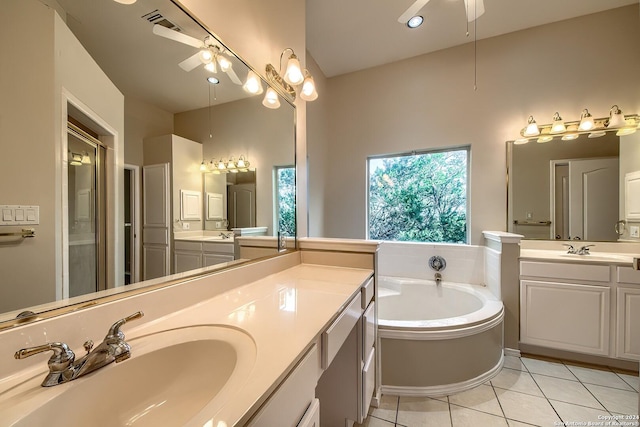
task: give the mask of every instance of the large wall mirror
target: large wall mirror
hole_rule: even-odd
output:
[[[172,0],[145,0],[129,5],[110,0],[4,0],[3,15],[10,23],[0,31],[0,53],[4,61],[0,71],[0,142],[3,154],[0,164],[0,201],[3,217],[0,234],[20,233],[22,228],[34,229],[36,237],[0,236],[0,329],[16,324],[16,316],[27,310],[37,313],[31,320],[77,308],[131,290],[141,292],[166,282],[165,274],[175,273],[174,241],[190,236],[217,237],[217,233],[233,233],[232,227],[272,238],[278,255],[278,234],[290,237],[287,248],[295,248],[295,180],[279,180],[280,176],[295,177],[295,162],[295,107],[282,98],[278,110],[261,105],[268,83],[257,77],[258,93],[247,92],[245,84],[253,70]],[[251,260],[236,253],[235,260],[213,269]],[[293,226],[283,223],[284,218],[293,218]],[[228,169],[221,172],[218,167],[221,160]]]
[[[555,240],[622,241],[638,236],[630,235],[631,226],[638,220],[628,213],[627,205],[640,195],[628,190],[624,180],[640,171],[640,138],[637,133],[624,136],[616,136],[616,132],[610,132],[603,136],[591,139],[587,133],[574,140],[563,141],[558,138],[546,143],[537,143],[533,140],[525,144],[507,143],[508,165],[508,231],[524,235],[526,239]]]

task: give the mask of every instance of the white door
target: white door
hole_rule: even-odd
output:
[[[569,234],[572,239],[577,239],[595,241],[615,241],[618,237],[615,231],[615,225],[618,220],[619,198],[618,186],[619,174],[618,158],[606,158],[604,159],[569,160],[569,205],[570,225]]]
[[[246,184],[229,185],[228,207],[229,211],[228,215],[230,224],[230,228],[235,228],[256,227],[255,197],[256,191],[254,182]]]
[[[170,274],[170,239],[169,234],[170,230],[169,191],[169,163],[148,166],[143,166],[143,280],[155,278]]]

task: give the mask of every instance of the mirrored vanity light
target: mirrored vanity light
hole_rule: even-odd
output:
[[[262,103],[265,107],[273,109],[276,109],[280,107],[280,103],[279,98],[276,92],[273,88],[269,87],[266,92],[265,96]]]
[[[234,157],[230,157],[226,163],[222,158],[217,161],[211,160],[208,165],[203,160],[200,166],[200,171],[204,173],[213,173],[215,174],[230,173],[247,172],[254,169],[250,169],[250,163],[243,154],[238,158],[238,162],[234,161]]]
[[[292,102],[295,100],[298,91],[302,100],[307,101],[314,101],[318,96],[314,80],[310,73],[307,69],[301,69],[300,64],[292,48],[285,48],[281,54],[280,59],[280,67],[278,71],[272,64],[267,64],[265,68],[267,80],[271,83],[286,97]],[[288,51],[292,51],[291,52],[284,75],[281,75],[283,55]],[[268,106],[266,97],[262,104],[270,108],[278,108]]]
[[[588,134],[588,138],[597,138],[605,135],[609,131],[616,131],[616,136],[624,136],[635,132],[640,125],[640,117],[636,114],[629,115],[625,116],[617,105],[613,105],[609,111],[609,116],[604,118],[594,118],[587,109],[582,110],[579,121],[565,122],[557,111],[554,115],[551,124],[538,125],[532,116],[529,116],[526,127],[522,129],[520,133],[522,137],[513,142],[517,144],[524,144],[535,138],[537,142],[541,143],[548,142],[554,139],[554,136],[560,136],[562,141],[568,141],[577,139],[582,134]]]
[[[247,92],[251,94],[261,94],[263,91],[263,89],[261,81],[257,74],[253,71],[251,69],[248,73],[247,78],[242,88]]]

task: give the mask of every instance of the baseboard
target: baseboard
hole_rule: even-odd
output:
[[[632,361],[612,358],[608,357],[591,355],[542,347],[530,344],[520,343],[520,348],[523,356],[529,355],[540,356],[557,359],[565,361],[571,361],[595,365],[604,366],[625,370],[638,372],[639,366],[637,361]]]
[[[520,357],[521,355],[521,353],[519,349],[515,349],[505,348],[504,351],[504,355],[507,356]]]

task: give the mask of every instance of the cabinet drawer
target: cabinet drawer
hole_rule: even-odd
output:
[[[361,290],[362,300],[362,309],[366,309],[372,299],[374,295],[374,279],[372,276],[363,286]]]
[[[373,349],[370,354],[362,373],[362,385],[363,389],[362,410],[361,414],[363,419],[367,416],[368,410],[369,409],[374,392],[375,386],[375,349]]]
[[[233,261],[234,259],[233,255],[227,255],[208,253],[203,253],[203,267],[207,267],[221,263]]]
[[[198,242],[186,241],[175,240],[174,243],[174,248],[175,250],[184,251],[198,251],[198,252],[202,251],[202,243]]]
[[[203,252],[212,252],[226,254],[234,254],[234,243],[218,243],[204,242],[203,245]]]
[[[372,302],[368,308],[363,315],[363,326],[364,330],[363,337],[363,357],[366,358],[369,353],[370,349],[374,346],[375,340],[376,325],[375,320],[375,302]]]
[[[345,309],[335,321],[328,327],[326,331],[322,333],[322,368],[326,369],[329,365],[356,324],[362,313],[361,304],[361,299],[360,295],[356,295],[349,303]]]
[[[529,261],[520,261],[520,274],[524,276],[533,276],[557,279],[561,279],[585,281],[610,282],[610,269],[608,265],[590,265],[584,264],[556,263]]]
[[[617,266],[617,282],[621,283],[636,284],[640,284],[640,270],[635,270],[631,267]]]

